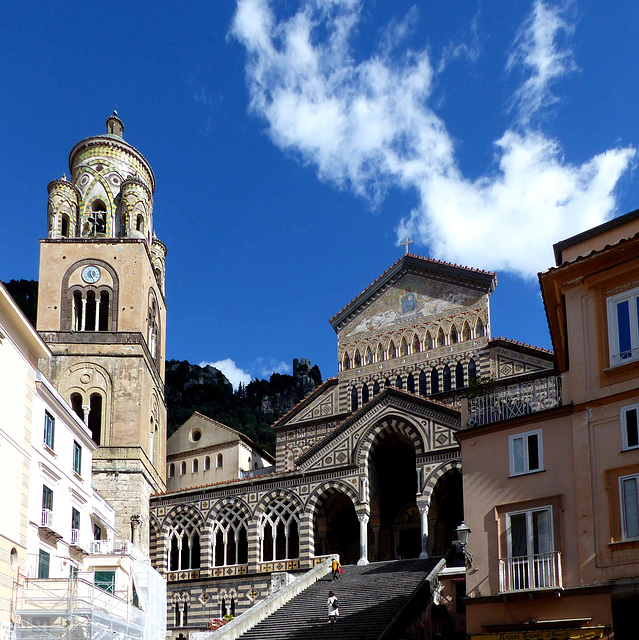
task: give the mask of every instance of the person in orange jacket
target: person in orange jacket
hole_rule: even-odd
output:
[[[339,571],[341,567],[341,565],[337,558],[334,558],[332,562],[331,569],[332,567],[332,578],[331,582],[332,582],[337,578],[339,581]]]

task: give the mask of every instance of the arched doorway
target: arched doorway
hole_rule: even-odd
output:
[[[399,432],[382,433],[372,451],[369,466],[370,498],[371,502],[371,527],[374,533],[374,541],[369,540],[369,548],[373,546],[372,560],[396,559],[400,557],[411,558],[418,557],[421,550],[421,540],[420,519],[416,504],[416,492],[417,480],[414,444],[408,436]]]
[[[340,557],[341,564],[355,564],[359,558],[359,522],[356,515],[354,506],[350,498],[341,492],[336,492],[325,495],[318,505],[315,518],[314,535],[314,552],[316,556],[337,553]]]
[[[463,520],[463,500],[462,477],[460,469],[451,469],[440,478],[434,488],[428,515],[429,531],[429,556],[443,556],[457,538],[455,529]]]

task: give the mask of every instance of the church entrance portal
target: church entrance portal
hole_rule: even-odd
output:
[[[341,564],[355,564],[359,558],[359,523],[351,499],[342,493],[336,492],[324,497],[317,510],[315,521],[315,555],[325,555],[335,553],[340,555]]]
[[[429,532],[429,556],[443,556],[457,538],[456,529],[463,520],[463,507],[462,476],[460,470],[452,469],[442,476],[435,486],[428,514]]]
[[[373,552],[368,556],[375,560],[383,560],[418,557],[421,550],[421,535],[419,514],[416,504],[417,477],[414,445],[408,436],[393,432],[384,435],[373,450],[370,462],[370,482],[371,524],[375,537],[374,541],[369,540],[369,548],[373,544]]]

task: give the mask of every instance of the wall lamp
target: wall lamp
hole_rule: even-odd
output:
[[[466,547],[468,543],[469,535],[471,532],[470,528],[463,522],[456,528],[457,538],[460,545],[466,562],[468,563],[469,567],[472,567],[472,555],[467,551]]]

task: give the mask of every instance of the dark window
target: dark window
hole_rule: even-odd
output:
[[[431,372],[431,394],[435,394],[439,393],[439,376],[437,371],[434,367]]]
[[[102,530],[100,526],[100,525],[94,523],[93,530],[93,534],[94,540],[101,540],[102,538]]]
[[[73,327],[75,331],[83,331],[83,300],[82,295],[80,291],[74,291],[73,295],[74,317],[74,327]]]
[[[397,389],[403,389],[403,381],[401,376],[399,374],[396,379],[396,383],[395,385]]]
[[[356,411],[358,408],[358,395],[357,388],[353,386],[351,393],[351,411]]]
[[[170,463],[169,466],[169,478],[173,478],[175,475],[175,465],[174,463]]]
[[[47,411],[45,411],[44,438],[44,444],[48,446],[51,450],[54,448],[55,421],[54,417]]]
[[[82,450],[81,445],[74,440],[73,449],[73,471],[79,475],[81,475],[81,470]]]
[[[391,385],[390,379],[388,377],[385,381],[385,385],[383,386],[387,387],[390,387]]]
[[[469,382],[477,377],[476,365],[475,361],[471,359],[468,366],[468,378]]]
[[[72,506],[72,517],[71,528],[77,530],[81,529],[80,528],[80,512]]]
[[[419,394],[423,396],[427,396],[427,387],[426,374],[422,370],[419,375]]]
[[[42,508],[51,511],[53,508],[53,492],[50,488],[43,484],[43,489]]]
[[[407,382],[407,391],[413,393],[415,392],[415,386],[414,377],[412,373],[408,375]]]
[[[92,434],[92,438],[96,444],[100,445],[103,444],[101,436],[102,416],[102,395],[95,393],[90,396],[90,410],[88,422],[88,426]]]
[[[98,328],[99,331],[108,331],[110,327],[109,326],[110,306],[109,303],[110,299],[108,291],[101,291],[100,294],[99,319]]]
[[[50,554],[46,551],[40,550],[39,553],[38,574],[38,578],[42,578],[47,579],[49,578],[50,558]]]
[[[380,388],[379,381],[375,381],[373,387],[373,396],[375,396],[379,394],[380,392]]]
[[[446,392],[450,391],[452,386],[451,377],[451,371],[449,366],[445,365],[443,372],[443,391]]]
[[[95,292],[89,290],[86,297],[86,307],[85,330],[88,331],[96,331],[96,308],[97,310],[96,297]]]
[[[458,333],[455,327],[456,326],[453,326],[450,333],[450,340],[451,344],[454,344],[458,342]]]
[[[73,410],[80,419],[84,422],[84,410],[82,404],[82,398],[79,393],[72,394],[70,399]]]
[[[95,572],[95,586],[109,593],[113,594],[115,589],[115,571],[97,570]]]
[[[456,366],[456,370],[455,374],[456,378],[456,389],[460,389],[464,387],[464,369],[462,364],[459,361]]]
[[[367,384],[364,384],[362,388],[362,404],[368,403],[369,399],[369,389]]]
[[[69,237],[69,219],[67,215],[63,214],[61,224],[61,236],[64,237]]]

